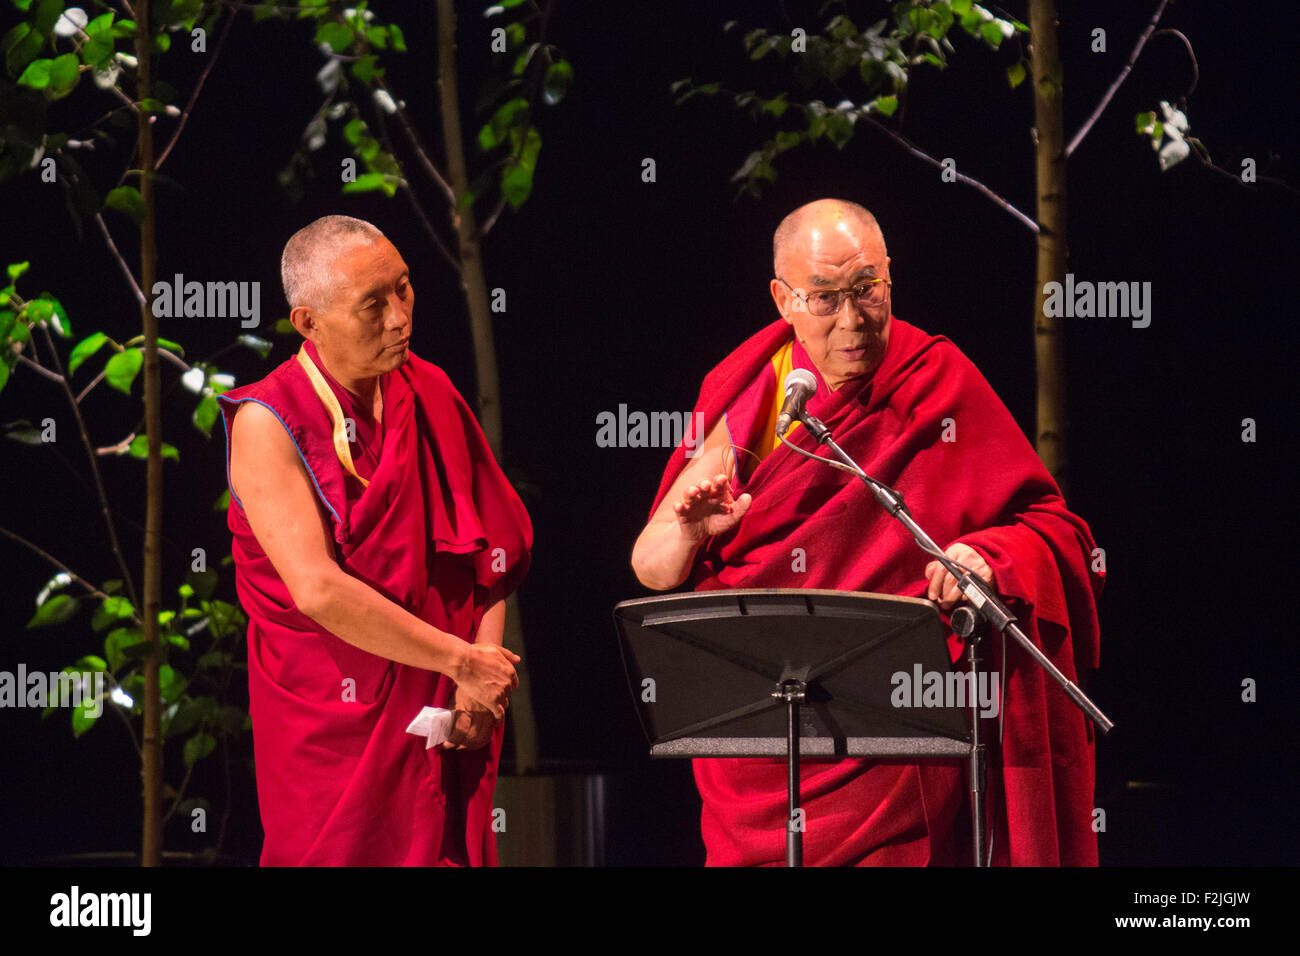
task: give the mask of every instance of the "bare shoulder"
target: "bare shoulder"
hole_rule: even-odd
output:
[[[257,401],[245,401],[238,406],[232,420],[230,432],[230,474],[232,489],[237,497],[243,498],[239,490],[240,483],[249,484],[259,472],[300,468],[299,456],[294,442],[285,426],[271,409]]]

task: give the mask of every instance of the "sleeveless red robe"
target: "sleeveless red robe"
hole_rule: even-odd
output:
[[[444,675],[386,660],[344,642],[301,613],[250,529],[242,505],[232,493],[228,514],[238,596],[247,616],[250,699],[259,801],[265,834],[262,865],[493,865],[496,861],[491,802],[504,727],[499,724],[489,746],[477,751],[425,750],[425,740],[404,731],[424,706],[450,707],[455,684]],[[369,487],[344,471],[333,445],[334,422],[295,356],[261,380],[220,396],[226,432],[239,405],[253,400],[271,409],[295,441],[333,534],[338,562],[346,571],[435,627],[472,642],[486,607],[512,592],[527,571],[533,535],[528,515],[495,461],[473,416],[442,370],[412,354],[400,368],[382,377],[382,422],[376,425],[356,399],[324,373],[345,414],[355,419],[354,465]]]
[[[1067,510],[1056,486],[1012,417],[974,366],[949,341],[894,319],[883,363],[872,376],[829,391],[801,346],[794,345],[794,364],[818,376],[818,391],[806,408],[830,427],[837,442],[871,475],[901,491],[913,515],[942,548],[959,539],[983,554],[1025,632],[1069,678],[1098,664],[1097,599],[1104,576],[1090,572],[1094,542],[1086,524]],[[750,493],[754,502],[734,530],[704,543],[693,571],[694,589],[796,587],[855,590],[924,598],[927,557],[857,479],[780,446],[733,483],[733,494]],[[1004,745],[998,753],[996,722],[988,721],[990,821],[996,826],[995,865],[1095,865],[1093,730],[1085,717],[1016,645],[1008,647]],[[970,862],[968,786],[964,763],[846,760],[804,762],[801,767],[805,862],[811,865],[897,865],[960,864]],[[703,802],[702,831],[710,865],[779,865],[785,859],[786,763],[768,759],[695,760],[695,776]],[[746,341],[706,377],[695,410],[706,435],[726,413],[731,440],[738,448],[761,448],[776,382],[770,358],[793,337],[790,326],[780,319]],[[677,449],[664,474],[652,514],[686,463],[684,446]],[[808,451],[819,452],[803,428],[792,430],[790,440]],[[1000,663],[1000,638],[985,644],[985,665]],[[742,466],[754,460],[742,451],[736,454]],[[950,648],[954,661],[962,648],[953,640]],[[956,430],[944,441],[948,419]]]

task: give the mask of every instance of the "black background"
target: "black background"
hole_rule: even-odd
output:
[[[673,106],[672,80],[736,78],[750,71],[723,21],[782,26],[780,3],[559,3],[549,31],[576,68],[570,97],[542,117],[544,144],[534,196],[519,214],[506,213],[485,244],[488,286],[507,290],[508,312],[496,318],[509,465],[522,470],[541,493],[528,501],[536,532],[533,569],[520,593],[544,757],[612,773],[608,863],[700,863],[697,798],[686,763],[649,763],[619,662],[609,610],[618,600],[645,595],[627,564],[667,458],[666,450],[597,448],[595,416],[606,409],[690,410],[703,375],[742,340],[777,316],[767,293],[772,229],[796,205],[829,194],[859,201],[876,213],[890,247],[896,316],[952,340],[972,359],[1026,430],[1033,422],[1034,237],[971,188],[945,182],[883,137],[865,130],[841,153],[826,145],[789,154],[762,200],[736,199],[730,175],[766,132],[716,102]],[[1085,517],[1107,555],[1109,576],[1101,604],[1102,666],[1088,689],[1118,726],[1097,748],[1097,805],[1107,810],[1104,865],[1297,863],[1288,799],[1299,781],[1284,717],[1297,674],[1291,605],[1294,543],[1296,192],[1261,184],[1248,188],[1188,162],[1163,175],[1148,144],[1133,133],[1133,115],[1186,90],[1190,68],[1181,44],[1165,36],[1154,41],[1069,165],[1069,268],[1079,279],[1152,282],[1153,320],[1144,330],[1123,319],[1067,319],[1072,510]],[[277,260],[286,237],[314,217],[337,211],[373,220],[405,255],[417,291],[413,351],[443,367],[472,402],[473,367],[463,303],[454,279],[400,199],[341,195],[333,175],[343,151],[335,128],[302,204],[291,204],[275,180],[321,97],[312,77],[322,61],[301,24],[254,24],[240,20],[165,171],[181,186],[160,191],[160,277],[262,281],[263,335],[282,313]],[[139,846],[138,764],[113,720],[74,742],[65,719],[18,709],[0,714],[0,863]],[[1292,3],[1178,3],[1165,18],[1194,42],[1201,76],[1187,108],[1192,130],[1230,170],[1244,157],[1296,184],[1296,13]],[[964,44],[948,72],[915,77],[904,132],[1033,215],[1032,107],[1028,84],[1010,92],[1001,71],[1008,57]],[[96,581],[115,576],[66,407],[55,388],[20,368],[0,398],[0,420],[55,416],[63,430],[56,448],[4,447],[0,523],[38,542]],[[79,243],[60,199],[32,177],[0,188],[4,262],[32,260],[19,291],[50,290],[65,302],[77,337],[101,328],[121,335],[138,321],[133,301],[95,234]],[[193,547],[228,548],[224,517],[210,508],[225,486],[221,426],[207,442],[189,426],[190,395],[177,391],[165,416],[185,466],[167,463],[165,594],[175,593]],[[1155,3],[1066,4],[1061,30],[1067,132],[1073,134],[1120,68]],[[50,631],[23,630],[49,567],[5,542],[0,668],[56,669],[96,647],[84,622]],[[405,27],[410,54],[391,63],[389,79],[436,150],[431,4],[376,4]],[[117,458],[101,461],[130,555],[139,555],[144,464]],[[459,19],[465,105],[489,69],[488,20],[466,3]],[[238,862],[255,862],[261,838],[251,775],[238,776],[228,850]],[[202,357],[239,335],[238,320],[163,320],[163,333]],[[96,443],[116,442],[139,405],[104,388],[86,405]],[[261,377],[291,353],[284,337],[268,362],[243,352],[224,362],[242,383]],[[187,92],[202,60],[166,56],[163,76]],[[221,783],[211,759],[196,774],[194,792],[216,798]],[[130,262],[137,245],[125,218],[108,219]],[[1089,52],[1091,29],[1107,29],[1109,53]],[[106,189],[122,166],[119,156],[98,170]],[[1241,681],[1258,681],[1258,703],[1241,702]],[[173,823],[168,848],[188,848],[190,836]],[[656,159],[657,182],[641,182],[642,158]],[[67,100],[53,109],[51,127],[71,121]],[[1257,442],[1240,440],[1245,417],[1258,421]],[[818,23],[789,4],[794,26]]]

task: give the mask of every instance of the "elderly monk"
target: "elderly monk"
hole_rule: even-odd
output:
[[[796,210],[782,222],[774,238],[775,276],[769,286],[781,318],[751,337],[705,378],[696,408],[706,439],[693,458],[678,447],[663,477],[649,521],[635,545],[631,563],[641,583],[655,590],[675,588],[691,577],[695,589],[807,587],[927,597],[948,612],[960,598],[955,579],[920,550],[857,479],[781,446],[774,433],[786,374],[797,367],[814,373],[819,388],[807,405],[868,474],[900,490],[917,520],[958,561],[1001,591],[1028,634],[1069,677],[1097,665],[1099,577],[1089,572],[1094,543],[1086,524],[1066,509],[1061,494],[1010,415],[972,363],[945,338],[927,334],[891,315],[890,259],[875,217],[855,203],[823,199]],[[999,752],[996,725],[990,728],[989,826],[995,831],[993,864],[1094,865],[1092,729],[1084,716],[1014,643],[1007,650],[1005,737]],[[967,864],[971,860],[968,786],[964,763],[847,759],[801,763],[805,861],[825,865]],[[780,864],[784,858],[787,806],[785,762],[767,759],[702,759],[694,762],[708,862],[715,865]],[[818,449],[804,427],[795,426],[789,439],[810,452]],[[986,656],[1001,661],[996,639]],[[954,638],[950,646],[954,662],[962,650]]]
[[[491,803],[508,694],[517,686],[516,656],[502,647],[505,602],[528,566],[532,532],[527,512],[498,467],[473,416],[443,371],[409,351],[414,294],[408,268],[395,247],[371,223],[329,215],[296,232],[283,250],[282,276],[292,324],[304,340],[298,353],[261,380],[220,396],[228,439],[229,514],[238,595],[248,615],[249,683],[259,801],[265,833],[263,865],[490,865],[496,862]],[[450,737],[439,747],[406,729],[430,705],[454,712]]]

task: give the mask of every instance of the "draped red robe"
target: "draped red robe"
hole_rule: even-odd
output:
[[[959,539],[983,555],[993,570],[997,586],[1027,634],[1070,679],[1098,664],[1097,600],[1104,575],[1090,571],[1095,543],[1085,522],[1067,510],[1057,487],[1013,419],[976,368],[952,343],[893,318],[884,361],[874,374],[831,392],[821,380],[806,410],[827,423],[838,443],[871,475],[900,491],[917,521],[943,549]],[[754,502],[737,527],[704,543],[692,571],[695,590],[766,587],[826,588],[925,597],[927,557],[857,479],[780,446],[732,486],[733,494],[750,493]],[[1095,865],[1093,728],[1082,713],[1014,642],[1008,642],[1004,744],[998,752],[996,722],[990,721],[989,823],[995,826],[994,865]],[[959,865],[970,861],[968,785],[964,762],[914,764],[850,759],[802,763],[805,859],[808,864]],[[787,807],[785,763],[766,759],[695,760],[695,776],[703,800],[702,830],[710,865],[779,864],[784,858]],[[791,327],[780,319],[747,340],[705,378],[696,409],[706,435],[726,412],[733,445],[756,449],[777,383],[770,359],[792,336]],[[687,461],[683,444],[671,459],[655,499],[656,509]],[[1000,664],[1000,637],[985,645],[985,664]],[[795,343],[795,365],[818,374],[803,348]],[[791,438],[809,452],[819,450],[802,427]],[[949,647],[955,661],[961,646],[953,639]],[[803,549],[803,570],[794,549]]]
[[[249,687],[259,801],[265,834],[262,865],[493,865],[497,862],[491,805],[504,727],[499,723],[488,746],[476,751],[425,750],[425,740],[404,731],[424,706],[449,707],[455,687],[445,675],[389,661],[344,642],[301,613],[252,532],[241,503],[232,493],[228,514],[238,596],[248,616]],[[333,534],[338,562],[347,572],[433,626],[472,642],[487,607],[517,588],[528,567],[533,532],[526,510],[502,473],[468,407],[442,370],[410,353],[407,363],[382,377],[383,411],[379,428],[338,383],[324,374],[347,415],[356,417],[355,465],[368,488],[345,471],[332,444],[334,422],[295,357],[285,362],[264,379],[220,396],[226,431],[239,405],[253,400],[269,408],[285,426],[303,459]],[[364,453],[378,446],[377,463]]]

